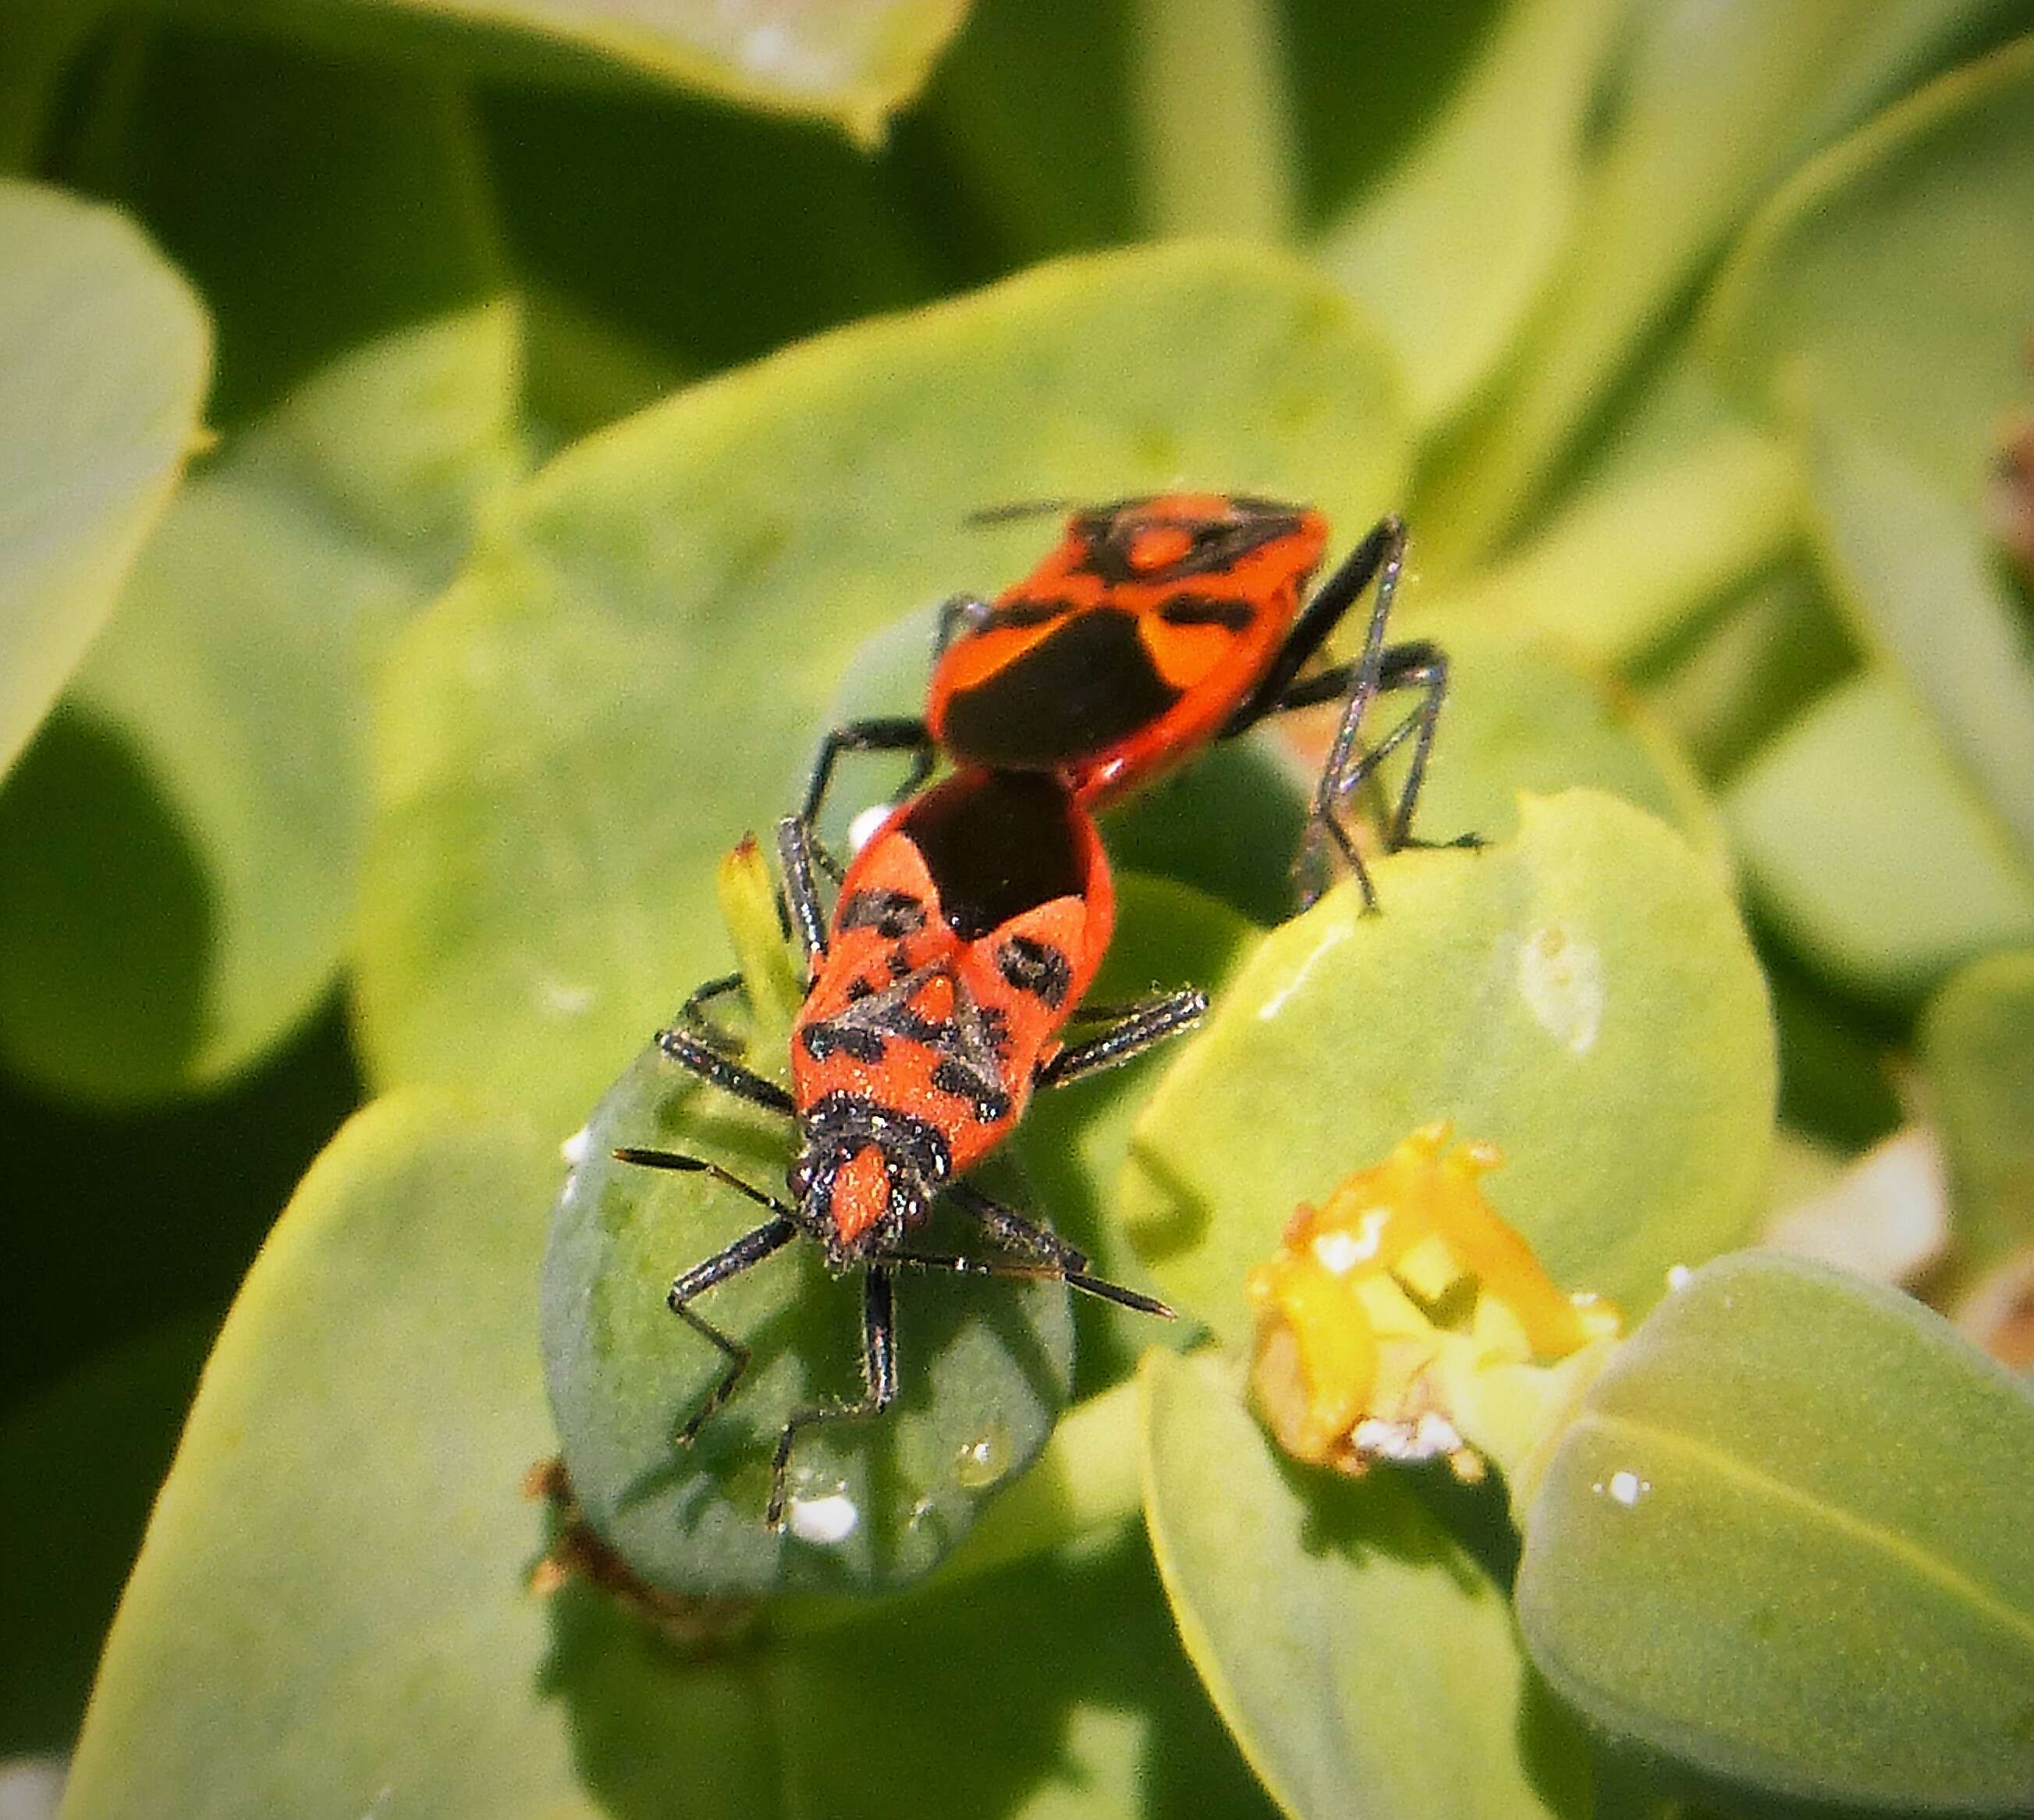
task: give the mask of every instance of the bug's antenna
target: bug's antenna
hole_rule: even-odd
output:
[[[1041,516],[1053,516],[1077,509],[1078,501],[1061,498],[1014,501],[978,509],[967,514],[963,522],[970,527],[985,528],[1006,523]]]
[[[704,1173],[738,1191],[760,1205],[785,1218],[795,1218],[794,1210],[709,1160],[659,1150],[625,1146],[614,1149],[611,1154],[616,1160],[632,1165],[677,1172]]]

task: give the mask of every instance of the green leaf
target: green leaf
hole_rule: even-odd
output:
[[[69,1820],[171,1812],[252,1820],[326,1805],[360,1814],[397,1803],[438,1817],[594,1816],[655,1797],[703,1817],[767,1813],[767,1732],[747,1672],[677,1667],[597,1600],[546,1606],[525,1589],[543,1541],[543,1515],[518,1489],[524,1472],[554,1449],[539,1379],[533,1304],[544,1207],[561,1169],[550,1148],[452,1098],[420,1096],[376,1105],[347,1126],[311,1171],[249,1277],[215,1350],[111,1635],[66,1799]]]
[[[1616,83],[1604,102],[1598,148],[1563,257],[1512,374],[1437,470],[1437,482],[1422,513],[1437,557],[1453,565],[1499,542],[1554,478],[1579,432],[1607,402],[1643,340],[1660,326],[1732,227],[1776,177],[1904,84],[1998,5],[1989,0],[1814,0],[1777,8],[1756,0],[1668,0],[1640,11],[1620,51]]]
[[[969,1585],[955,1597],[923,1599],[773,1655],[771,1684],[785,1763],[777,1812],[831,1820],[947,1820],[965,1814],[1004,1820],[1267,1820],[1273,1810],[1218,1726],[1181,1655],[1142,1541],[1131,1537],[1101,1548],[1078,1550]]]
[[[815,1247],[805,1243],[718,1286],[696,1311],[755,1355],[737,1393],[681,1451],[674,1438],[726,1372],[724,1355],[674,1319],[665,1300],[672,1278],[717,1252],[765,1217],[756,1206],[705,1175],[657,1173],[613,1159],[621,1144],[702,1154],[766,1191],[779,1188],[791,1158],[790,1128],[689,1075],[651,1046],[605,1098],[572,1149],[578,1160],[555,1212],[542,1274],[546,1378],[576,1492],[593,1525],[647,1581],[683,1596],[887,1589],[922,1577],[966,1532],[982,1499],[1026,1465],[1045,1443],[1069,1390],[1072,1338],[1065,1288],[905,1274],[896,1285],[899,1400],[881,1420],[809,1430],[793,1455],[786,1533],[772,1533],[763,1522],[778,1432],[791,1413],[860,1395],[860,1278],[831,1279]],[[935,1217],[921,1248],[949,1252],[966,1247],[967,1223]]]
[[[2034,39],[2025,39],[1935,83],[1804,170],[1759,216],[1717,289],[1706,340],[1743,390],[1792,424],[1807,460],[1818,554],[1865,643],[1904,678],[1938,723],[1946,746],[2034,859],[2034,674],[2019,606],[1996,573],[1980,508],[2006,410],[2025,394],[2025,341],[2034,313],[2034,247],[2017,226],[2034,211]]]
[[[1591,490],[1510,558],[1443,591],[1450,610],[1524,621],[1605,667],[1635,668],[1690,635],[1703,612],[1776,559],[1798,535],[1802,508],[1798,465],[1790,449],[1769,436],[1731,428],[1702,437],[1673,455]]]
[[[2034,949],[1989,955],[1952,976],[1927,1006],[1917,1033],[1932,1115],[1942,1135],[1951,1173],[1953,1239],[1959,1275],[1967,1280],[2034,1240]]]
[[[1217,1707],[1281,1809],[1296,1820],[1333,1814],[1372,1820],[1587,1814],[1589,1777],[1578,1734],[1531,1684],[1503,1593],[1397,1473],[1381,1471],[1357,1484],[1293,1467],[1278,1457],[1245,1408],[1235,1367],[1209,1353],[1184,1358],[1154,1351],[1143,1364],[1145,1500],[1153,1547],[1184,1644]]]
[[[1813,442],[1816,539],[1836,593],[1889,667],[1898,674],[1931,716],[1943,746],[1987,808],[2015,837],[2022,862],[2034,866],[2034,658],[2029,651],[2023,609],[1995,567],[1993,554],[1973,515],[1955,505],[1945,490],[1891,448],[1826,423]]]
[[[441,579],[475,515],[519,462],[512,411],[517,332],[512,309],[499,303],[388,338],[314,377],[184,490],[139,562],[116,619],[0,810],[0,1045],[14,1066],[39,1082],[96,1100],[126,1104],[220,1081],[282,1040],[331,986],[347,933],[365,823],[364,687],[392,632]]]
[[[1282,59],[1277,9],[1265,0],[1128,0],[1128,103],[1135,133],[1142,227],[1151,236],[1207,234],[1270,242],[1284,238],[1293,225],[1296,186],[1289,96]]]
[[[1512,0],[1486,32],[1476,58],[1441,115],[1402,164],[1326,227],[1314,246],[1323,267],[1375,311],[1401,351],[1415,422],[1425,430],[1454,415],[1493,374],[1560,255],[1582,188],[1587,109],[1623,10],[1611,0]]]
[[[1713,292],[1702,326],[1706,351],[1741,396],[1784,422],[1797,397],[1923,467],[1966,507],[1978,503],[2002,413],[2026,392],[2025,339],[2034,316],[2034,246],[2020,227],[2034,211],[2034,39],[2024,39],[1929,85],[1807,166],[1772,198],[1747,229]]]
[[[459,1098],[421,1094],[377,1103],[347,1126],[312,1171],[252,1272],[215,1351],[111,1638],[67,1797],[70,1820],[111,1820],[168,1812],[252,1820],[318,1809],[549,1820],[680,1812],[707,1819],[807,1814],[1258,1814],[1262,1803],[1190,1686],[1140,1550],[1071,1552],[818,1634],[689,1662],[586,1583],[543,1601],[527,1585],[547,1537],[545,1514],[519,1489],[527,1468],[552,1451],[534,1332],[542,1210],[564,1167],[546,1145]],[[971,1664],[965,1723],[948,1700],[919,1698],[958,1661]]]
[[[1814,1801],[1905,1813],[2034,1811],[2034,1556],[2026,1547],[2026,1512],[2034,1503],[2034,1398],[1907,1297],[1797,1260],[1751,1253],[1717,1262],[1661,1307],[1598,1379],[1548,1469],[1529,1514],[1516,1600],[1528,1649],[1556,1690],[1612,1736],[1717,1781]]]
[[[2034,942],[2034,880],[1999,825],[1980,808],[1905,688],[1869,670],[1826,692],[1737,775],[1725,799],[1726,814],[1748,888],[1762,911],[1818,970],[1852,990],[1895,1001],[1918,996],[1961,962],[1996,947]]]
[[[1495,1141],[1507,1159],[1483,1190],[1561,1282],[1641,1312],[1664,1292],[1668,1270],[1739,1242],[1759,1214],[1775,1089],[1771,1027],[1757,964],[1714,867],[1658,822],[1611,797],[1578,790],[1523,802],[1516,838],[1480,853],[1407,851],[1374,866],[1382,914],[1368,918],[1349,884],[1267,939],[1143,1111],[1119,1192],[1121,1215],[1165,1289],[1234,1345],[1249,1334],[1244,1278],[1270,1251],[1297,1203],[1319,1197],[1424,1124],[1447,1117],[1462,1139]]]
[[[167,502],[197,433],[210,362],[210,335],[202,306],[179,277],[125,217],[47,188],[0,178],[0,772],[6,774],[111,610],[147,533]]]
[[[905,611],[966,587],[993,591],[1035,561],[1042,533],[1035,521],[980,529],[964,521],[983,505],[1045,497],[1113,497],[1185,478],[1313,499],[1342,524],[1368,524],[1402,485],[1405,445],[1382,351],[1320,280],[1272,256],[1184,246],[1049,265],[963,301],[841,332],[687,392],[563,455],[508,502],[453,588],[404,636],[384,675],[378,815],[360,945],[359,1030],[381,1079],[484,1082],[567,1131],[680,995],[722,964],[707,891],[715,857],[745,830],[769,826],[793,799],[827,700],[858,643]]]
[[[11,1407],[0,1426],[0,1469],[14,1493],[0,1504],[0,1548],[9,1570],[0,1585],[0,1759],[28,1752],[67,1751],[77,1732],[99,1649],[216,1322],[215,1317],[183,1317],[101,1357],[56,1385]]]

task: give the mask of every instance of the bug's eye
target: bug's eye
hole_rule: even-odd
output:
[[[1192,554],[1199,541],[1199,534],[1174,523],[1147,526],[1134,532],[1126,552],[1131,568],[1140,572],[1146,573],[1169,568]]]

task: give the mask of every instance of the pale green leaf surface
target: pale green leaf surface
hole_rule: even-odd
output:
[[[1354,1169],[1378,1162],[1414,1128],[1447,1117],[1461,1138],[1495,1142],[1507,1161],[1483,1185],[1493,1207],[1532,1244],[1557,1281],[1641,1312],[1664,1292],[1668,1270],[1739,1242],[1759,1214],[1774,1098],[1773,1038],[1762,981],[1736,914],[1711,864],[1658,821],[1607,795],[1580,790],[1525,802],[1514,839],[1479,853],[1408,851],[1374,866],[1382,914],[1367,918],[1349,884],[1266,939],[1143,1110],[1118,1193],[1122,1215],[1165,1290],[1234,1344],[1249,1334],[1244,1276],[1272,1250],[1297,1203],[1319,1199]]]
[[[114,622],[0,813],[0,1047],[24,1074],[98,1100],[129,1102],[220,1080],[286,1036],[330,986],[346,936],[365,827],[365,704],[368,681],[392,631],[441,581],[484,499],[502,486],[520,460],[513,411],[518,328],[512,306],[498,302],[390,336],[315,376],[186,486],[143,554]]]
[[[544,1540],[542,1514],[520,1491],[523,1473],[554,1447],[540,1387],[533,1303],[545,1212],[562,1168],[552,1150],[451,1098],[422,1096],[375,1105],[346,1127],[306,1180],[252,1271],[217,1345],[114,1627],[66,1800],[66,1820],[175,1813],[201,1820],[332,1811],[558,1819],[627,1811],[651,1795],[700,1816],[770,1812],[767,1745],[752,1687],[738,1671],[673,1670],[613,1615],[582,1600],[546,1607],[524,1585]],[[682,1743],[711,1735],[711,1753]]]
[[[1721,373],[1768,413],[1784,417],[1804,397],[1817,413],[1921,469],[1973,515],[2003,413],[2026,395],[2026,337],[2034,322],[2034,39],[2023,39],[1930,85],[1807,167],[1759,212],[1717,281],[1703,325],[1705,342]]]
[[[1981,808],[1903,684],[1868,670],[1827,692],[1735,776],[1724,804],[1736,850],[1751,897],[1799,951],[1825,974],[1849,989],[1882,999],[1918,996],[1958,963],[1996,947],[2034,941],[2034,880],[1998,822]]]
[[[1918,1028],[1918,1041],[1933,1119],[1942,1136],[1952,1176],[1951,1218],[1956,1264],[1965,1280],[2034,1240],[2034,948],[1990,955],[1953,974],[1931,1001]]]
[[[1133,126],[1141,227],[1151,237],[1202,233],[1274,242],[1290,233],[1297,197],[1291,112],[1281,52],[1278,9],[1259,0],[1128,0],[1128,102]]]
[[[1414,421],[1424,429],[1452,416],[1499,368],[1511,340],[1560,255],[1582,183],[1586,111],[1623,10],[1615,0],[1513,0],[1495,23],[1443,114],[1398,168],[1323,230],[1313,249],[1323,267],[1375,310],[1401,351]]]
[[[1450,610],[1526,621],[1599,665],[1627,669],[1639,666],[1686,636],[1731,589],[1773,561],[1799,532],[1801,508],[1798,464],[1785,444],[1756,431],[1731,428],[1706,436],[1653,464],[1627,468],[1583,495],[1513,556],[1440,591]]]
[[[2026,1546],[2026,1513],[2034,1500],[2034,1397],[1908,1297],[1799,1260],[1750,1253],[1713,1263],[1654,1313],[1599,1378],[1552,1460],[1529,1513],[1516,1599],[1529,1649],[1556,1689],[1611,1734],[1712,1778],[1803,1798],[1905,1813],[2034,1811],[2034,1555]]]
[[[1282,1462],[1243,1403],[1236,1367],[1210,1353],[1182,1358],[1154,1352],[1143,1365],[1145,1499],[1153,1546],[1185,1646],[1218,1708],[1282,1810],[1295,1820],[1348,1815],[1357,1820],[1503,1820],[1590,1811],[1588,1769],[1573,1725],[1532,1687],[1503,1593],[1408,1486],[1387,1471],[1355,1484]]]
[[[790,1127],[695,1079],[651,1046],[594,1111],[554,1218],[542,1279],[546,1379],[575,1488],[592,1523],[647,1581],[682,1595],[883,1590],[924,1576],[966,1531],[982,1499],[1019,1473],[1043,1444],[1069,1390],[1072,1342],[1067,1292],[1061,1285],[981,1283],[903,1272],[896,1286],[899,1399],[881,1420],[808,1431],[793,1454],[786,1532],[765,1528],[771,1450],[792,1412],[859,1395],[861,1275],[830,1280],[816,1246],[801,1241],[703,1297],[695,1311],[753,1352],[740,1390],[682,1450],[673,1439],[724,1373],[725,1357],[674,1319],[665,1301],[671,1280],[760,1223],[763,1210],[706,1176],[651,1171],[612,1158],[625,1143],[704,1154],[765,1191],[779,1192],[791,1155]],[[969,1222],[936,1214],[918,1248],[936,1252],[969,1248]]]
[[[961,302],[840,332],[685,392],[568,452],[514,497],[452,591],[404,637],[384,676],[377,825],[363,925],[358,1008],[366,1051],[381,1079],[485,1082],[566,1131],[679,996],[722,965],[707,892],[715,857],[744,831],[773,824],[850,654],[874,630],[962,588],[993,592],[1034,562],[1044,540],[1035,521],[981,529],[964,521],[981,505],[1043,497],[1115,497],[1179,479],[1314,500],[1342,523],[1368,523],[1401,488],[1406,452],[1386,357],[1342,299],[1312,274],[1268,256],[1188,246],[1051,265]]]
[[[1811,435],[1812,513],[1816,544],[1836,593],[1870,647],[1899,674],[1928,714],[1940,740],[1987,809],[2013,836],[2022,861],[2034,866],[2034,655],[2022,607],[2000,574],[1978,520],[1952,499],[1945,486],[1875,437],[1825,420]]]
[[[48,187],[0,179],[0,775],[13,764],[111,611],[147,534],[169,499],[198,430],[210,366],[210,333],[202,306],[182,280],[124,216]]]
[[[1452,565],[1499,541],[1556,473],[1578,431],[1605,401],[1638,347],[1768,183],[1908,80],[1972,22],[1998,9],[1995,0],[1814,0],[1777,7],[1764,0],[1672,0],[1643,9],[1624,48],[1603,135],[1563,259],[1532,323],[1518,366],[1440,469],[1423,518]]]

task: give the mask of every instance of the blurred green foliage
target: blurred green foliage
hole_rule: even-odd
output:
[[[77,1751],[67,1814],[882,1813],[1520,1814],[1707,1811],[2034,1811],[2034,1594],[2025,1569],[2028,1392],[1897,1294],[1773,1260],[1724,1259],[1663,1301],[1545,1435],[1502,1500],[1413,1472],[1351,1487],[1280,1459],[1242,1403],[1243,1278],[1289,1213],[1434,1117],[1505,1150],[1490,1193],[1568,1287],[1614,1293],[1634,1315],[1771,1212],[1771,1142],[1835,1171],[1897,1126],[1925,1124],[1943,1154],[1949,1256],[1927,1290],[1950,1313],[2028,1261],[2034,681],[2026,585],[1991,542],[2001,448],[2034,414],[2034,10],[2023,0],[861,0],[831,7],[497,0],[452,12],[398,0],[17,0],[0,39],[0,1173],[14,1230],[1,1394],[0,1752]],[[1422,829],[1492,845],[1380,862],[1381,918],[1340,894],[1278,929],[1303,772],[1276,738],[1219,753],[1109,819],[1125,916],[1102,996],[1193,980],[1218,1002],[1193,1045],[1041,1103],[1011,1151],[1010,1189],[1191,1317],[1163,1341],[1043,1289],[982,1314],[957,1285],[904,1305],[906,1412],[886,1439],[936,1477],[986,1420],[1008,1457],[919,1531],[876,1473],[861,1554],[735,1531],[775,1405],[852,1371],[843,1293],[805,1261],[742,1284],[729,1319],[776,1332],[774,1372],[719,1455],[672,1460],[658,1413],[702,1368],[656,1296],[734,1217],[711,1189],[587,1169],[554,1254],[547,1403],[537,1293],[561,1142],[600,1100],[602,1142],[683,1131],[763,1179],[782,1150],[633,1057],[688,988],[726,965],[714,857],[787,804],[812,742],[843,708],[909,707],[932,602],[1019,573],[1042,527],[964,522],[1011,499],[1119,495],[1180,482],[1310,498],[1347,541],[1390,508],[1413,527],[1402,622],[1456,655]],[[584,1580],[542,1601],[527,1582],[569,1518],[519,1489],[565,1428],[598,1530],[666,1600],[661,1633]],[[703,1656],[671,1636],[670,1599],[788,1589]],[[629,1345],[566,1394],[576,1302],[619,1308]],[[80,1738],[89,1670],[159,1484]],[[617,1488],[647,1469],[668,1499],[625,1516]]]

